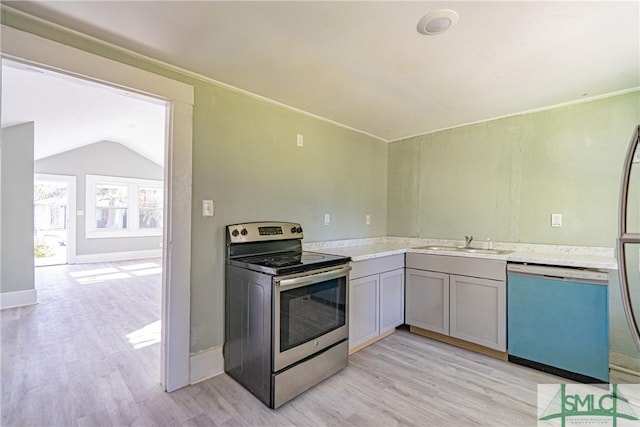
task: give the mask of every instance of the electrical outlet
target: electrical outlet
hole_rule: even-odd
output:
[[[365,223],[367,226],[371,225],[371,215],[367,214],[365,217]]]
[[[324,225],[330,225],[330,213],[329,215],[328,213],[324,215]]]
[[[557,213],[555,214],[551,214],[551,226],[554,227],[562,227],[563,219],[562,220],[562,215],[561,213]]]
[[[299,147],[303,147],[303,135],[301,134],[297,134],[297,146]]]
[[[214,200],[203,200],[202,210],[202,214],[203,216],[208,217],[214,216],[215,212],[215,205],[213,201]]]

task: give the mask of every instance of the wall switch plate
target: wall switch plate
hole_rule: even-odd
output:
[[[301,134],[297,134],[297,146],[299,147],[303,147],[303,135]]]
[[[215,205],[213,201],[214,200],[203,200],[202,211],[202,215],[205,217],[210,217],[214,216],[215,212]]]
[[[324,225],[330,225],[330,213],[329,215],[328,213],[324,215]]]
[[[365,217],[365,223],[368,227],[371,223],[371,215],[367,214]]]
[[[551,226],[554,227],[562,227],[562,214],[558,213],[554,214],[551,214]]]

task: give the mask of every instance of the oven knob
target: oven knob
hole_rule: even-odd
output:
[[[234,229],[231,234],[232,234],[233,237],[237,237],[239,234],[238,230],[236,229]]]
[[[295,233],[297,232],[297,228],[295,226],[291,228],[291,233]]]
[[[242,235],[245,236],[249,233],[248,232],[246,229],[242,229],[241,232]]]
[[[317,340],[314,341],[314,346],[317,347],[318,347],[319,343],[319,341]]]
[[[301,227],[297,227],[297,233],[302,233],[302,231],[303,231]]]

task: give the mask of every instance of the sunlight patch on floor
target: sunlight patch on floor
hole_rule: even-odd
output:
[[[111,273],[115,273],[119,271],[117,268],[111,267],[106,268],[96,269],[90,270],[86,270],[74,272],[69,272],[70,276],[76,278],[88,276],[93,276],[106,274]]]
[[[161,342],[161,321],[157,320],[131,333],[126,335],[126,337],[134,349],[139,349]]]
[[[136,276],[148,276],[162,273],[162,265],[154,262],[142,262],[140,263],[121,266],[79,271],[68,273],[80,284],[91,284],[103,282],[111,280],[126,279]]]
[[[89,284],[98,283],[111,280],[115,280],[131,278],[132,276],[127,273],[121,272],[119,273],[105,274],[86,277],[77,278],[76,281],[80,284]]]
[[[160,274],[162,271],[162,267],[158,267],[154,268],[149,268],[144,270],[136,271],[131,271],[130,273],[136,276],[146,276],[154,274]]]
[[[146,263],[132,264],[134,265],[121,266],[120,269],[128,271],[155,268],[160,268],[161,270],[161,265],[157,263],[149,262],[144,262]]]

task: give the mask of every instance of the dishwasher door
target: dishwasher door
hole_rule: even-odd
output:
[[[584,383],[609,382],[608,278],[606,273],[590,270],[516,264],[509,264],[507,268],[508,346],[509,361]]]

